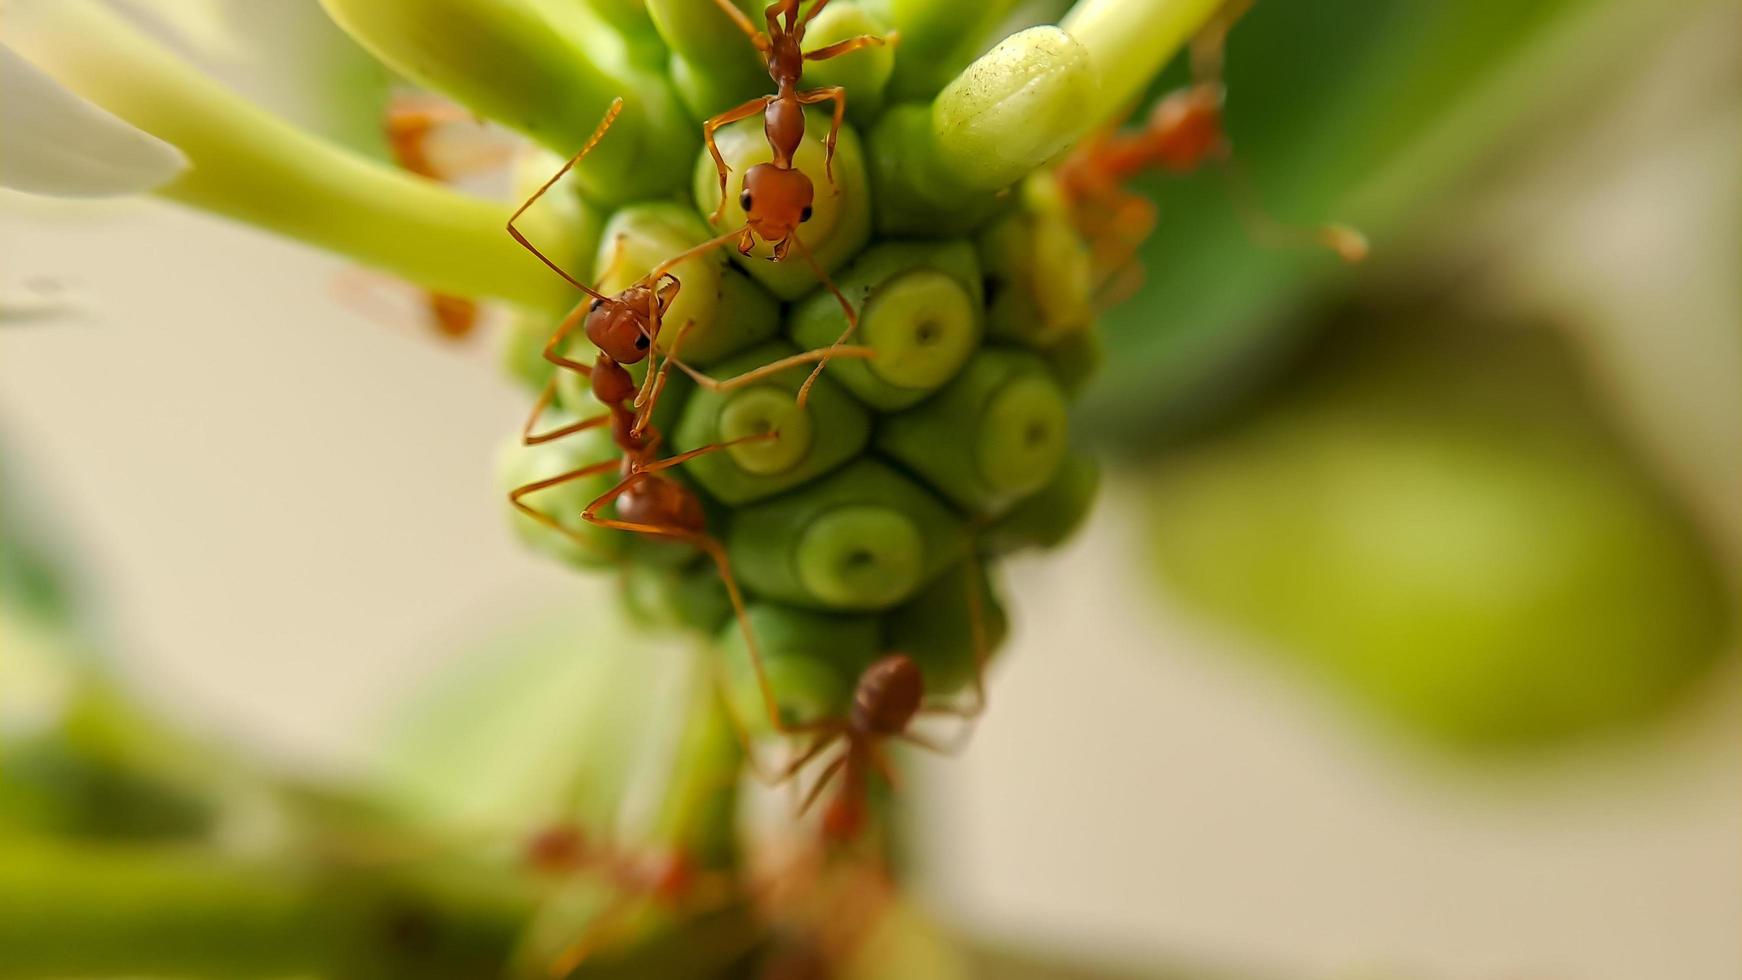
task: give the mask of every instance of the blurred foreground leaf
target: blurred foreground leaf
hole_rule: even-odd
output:
[[[1166,578],[1186,601],[1268,639],[1353,700],[1420,733],[1471,747],[1513,747],[1564,738],[1652,715],[1689,687],[1722,649],[1731,610],[1713,558],[1667,494],[1647,477],[1599,416],[1564,343],[1547,330],[1484,330],[1456,324],[1449,330],[1390,338],[1308,375],[1258,419],[1180,453],[1158,473],[1153,493],[1154,547]]]

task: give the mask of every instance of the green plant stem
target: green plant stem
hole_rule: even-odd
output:
[[[654,828],[655,837],[663,844],[693,857],[703,868],[732,867],[737,856],[735,812],[741,752],[723,709],[709,663],[710,651],[698,650],[692,661],[696,666],[690,686],[688,709],[684,714],[684,729]]]
[[[413,80],[442,91],[483,116],[503,122],[564,157],[579,149],[616,97],[626,103],[610,134],[576,170],[576,178],[591,197],[619,202],[662,193],[680,183],[700,137],[665,77],[636,64],[625,41],[584,6],[528,0],[321,0],[335,20],[380,59]]]
[[[399,868],[326,868],[242,860],[195,848],[80,846],[29,838],[0,841],[0,977],[115,975],[170,975],[186,977],[281,976],[295,974],[451,977],[492,976],[531,909],[531,895],[478,868],[438,879]]]
[[[1099,92],[1082,116],[1089,125],[1118,117],[1180,48],[1227,0],[1079,0],[1058,25],[1086,48],[1099,82]]]
[[[689,107],[698,117],[719,113],[751,97],[772,90],[766,69],[750,38],[711,0],[647,0],[647,10],[660,36],[671,50],[671,75]],[[756,15],[751,22],[761,28],[761,18]]]
[[[179,147],[191,161],[188,171],[158,192],[163,196],[319,246],[444,292],[498,297],[529,305],[549,306],[564,294],[563,284],[526,255],[505,233],[506,207],[456,193],[369,160],[306,133],[238,97],[137,32],[99,5],[80,0],[38,6],[23,30],[9,31],[8,42],[73,90],[138,127]],[[558,256],[569,257],[579,244],[566,226],[532,219],[528,232]]]

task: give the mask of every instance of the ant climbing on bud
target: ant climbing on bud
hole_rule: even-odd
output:
[[[677,355],[694,321],[687,321],[675,336],[663,364],[649,371],[640,391],[626,367],[651,357],[664,318],[683,286],[671,268],[724,242],[724,238],[710,240],[672,257],[615,295],[607,295],[577,279],[530,242],[514,222],[597,145],[621,110],[622,100],[616,99],[585,145],[520,206],[506,225],[513,238],[566,281],[589,296],[569,312],[545,344],[542,357],[560,369],[572,371],[588,381],[594,398],[607,409],[598,415],[539,432],[539,422],[556,395],[557,377],[548,380],[522,428],[523,445],[538,445],[608,424],[619,455],[516,487],[509,494],[510,503],[524,515],[590,551],[594,545],[552,515],[531,505],[525,498],[545,490],[617,470],[621,480],[588,504],[578,516],[588,524],[687,542],[709,556],[721,576],[752,657],[761,663],[742,595],[721,543],[707,530],[705,513],[695,492],[661,472],[699,457],[748,442],[780,438],[776,429],[662,458],[659,453],[664,437],[652,424],[652,413],[672,365],[677,364],[703,385],[717,389],[731,389],[802,363],[824,360],[828,350],[799,353],[721,382],[707,377],[680,362]],[[578,325],[599,351],[591,365],[563,355],[566,341]],[[869,348],[852,349],[855,356],[870,356]],[[601,515],[608,506],[614,508],[614,518]]]
[[[1193,82],[1164,96],[1153,108],[1143,128],[1131,133],[1110,128],[1088,138],[1055,170],[1055,177],[1081,233],[1094,244],[1099,267],[1116,273],[1132,267],[1128,260],[1157,224],[1154,204],[1122,187],[1130,179],[1153,168],[1179,174],[1191,173],[1207,162],[1216,164],[1226,181],[1237,212],[1252,239],[1273,246],[1317,245],[1329,248],[1347,263],[1364,260],[1369,246],[1359,231],[1343,225],[1329,224],[1314,228],[1296,228],[1279,224],[1264,211],[1236,161],[1223,122],[1225,91],[1222,74],[1227,34],[1251,6],[1253,0],[1229,0],[1191,42],[1190,56]]]
[[[753,651],[753,661],[774,729],[788,736],[810,736],[809,745],[776,773],[761,771],[746,728],[728,709],[727,715],[743,745],[748,766],[764,782],[775,786],[792,779],[839,741],[844,749],[822,768],[799,807],[801,816],[811,808],[839,775],[842,788],[824,811],[823,830],[828,838],[844,842],[857,837],[867,820],[869,779],[873,771],[898,790],[900,783],[881,746],[893,738],[946,756],[960,752],[987,704],[984,671],[990,653],[982,594],[982,574],[976,561],[970,557],[966,579],[969,637],[973,653],[972,696],[966,704],[927,704],[924,673],[918,662],[907,653],[891,652],[876,659],[859,673],[846,716],[803,723],[790,723],[781,718],[759,655]],[[967,724],[954,739],[944,743],[912,730],[913,723],[922,716],[954,717]]]
[[[543,356],[552,363],[591,379],[596,397],[606,406],[616,406],[624,398],[618,393],[627,384],[638,410],[623,436],[638,439],[645,434],[672,364],[680,367],[702,386],[715,390],[728,390],[747,385],[800,363],[823,362],[833,355],[868,357],[875,353],[868,348],[803,352],[725,380],[713,379],[677,359],[679,343],[673,342],[658,370],[649,370],[639,393],[623,368],[651,356],[665,315],[679,294],[683,284],[671,269],[730,240],[731,234],[703,242],[668,259],[616,295],[608,295],[574,277],[532,243],[514,224],[602,140],[624,105],[621,98],[614,100],[597,128],[582,148],[526,199],[507,221],[507,230],[515,240],[565,280],[591,298],[562,321],[546,345]],[[554,378],[542,394],[524,433],[527,445],[539,444],[610,421],[616,426],[621,423],[615,409],[611,413],[536,435],[530,429],[554,395]],[[600,353],[591,367],[557,353],[577,324]],[[695,325],[691,321],[679,332],[678,339]]]
[[[898,36],[859,35],[807,53],[801,50],[806,29],[830,1],[820,0],[801,13],[802,0],[775,0],[763,10],[767,29],[759,32],[745,14],[728,0],[714,0],[721,10],[747,35],[764,60],[777,89],[774,94],[757,97],[703,122],[703,139],[718,169],[721,200],[710,219],[717,224],[725,213],[730,169],[714,140],[717,129],[762,111],[765,134],[773,159],[746,169],[738,201],[747,222],[737,235],[740,254],[749,256],[758,238],[772,245],[774,261],[783,261],[794,242],[821,282],[833,293],[844,309],[849,326],[819,361],[798,392],[797,401],[802,408],[817,377],[857,327],[857,313],[797,234],[798,226],[812,218],[815,189],[809,177],[793,163],[806,131],[804,106],[833,101],[833,121],[825,143],[825,172],[833,185],[832,160],[846,110],[846,91],[840,85],[801,91],[804,63],[829,60],[862,48],[894,43]]]

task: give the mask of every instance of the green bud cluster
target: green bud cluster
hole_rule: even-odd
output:
[[[989,565],[1010,552],[1057,546],[1085,516],[1097,486],[1095,464],[1071,448],[1069,404],[1098,359],[1085,250],[1046,178],[1023,179],[1073,135],[1064,111],[1091,83],[1074,40],[1053,28],[1023,32],[971,65],[957,40],[944,45],[927,18],[960,28],[948,5],[839,1],[810,30],[808,48],[914,21],[953,67],[908,62],[910,36],[807,68],[804,86],[844,85],[849,106],[830,167],[824,165],[831,115],[812,108],[795,164],[817,188],[811,216],[798,233],[840,297],[796,251],[777,262],[762,241],[747,257],[728,244],[672,268],[683,288],[663,319],[655,349],[669,353],[681,328],[680,359],[714,381],[730,379],[798,353],[827,347],[848,330],[843,296],[859,320],[850,342],[870,356],[833,358],[799,406],[796,396],[813,368],[801,363],[741,386],[717,388],[673,370],[654,419],[668,455],[746,439],[666,471],[699,496],[739,586],[782,713],[793,721],[842,716],[862,668],[890,651],[915,657],[935,698],[962,690],[1007,630]],[[766,718],[733,607],[710,558],[685,544],[584,524],[579,511],[620,479],[614,470],[526,498],[575,533],[570,537],[514,511],[515,526],[536,548],[580,567],[621,567],[627,604],[642,619],[718,637],[740,719]],[[746,222],[737,197],[743,172],[772,158],[760,114],[718,130],[717,145],[731,171],[724,207],[714,158],[691,145],[689,179],[653,194],[610,195],[579,181],[583,212],[598,215],[593,274],[601,291],[620,291],[673,255]],[[773,89],[751,46],[711,0],[655,0],[646,7],[673,89],[696,121]],[[502,489],[616,456],[606,427],[547,445],[506,451]],[[550,375],[536,354],[554,321],[517,328],[506,360],[515,376],[541,386]],[[578,374],[558,372],[558,403],[568,419],[602,412]],[[994,135],[1008,114],[1041,113],[1023,141],[1001,143]],[[567,355],[588,362],[595,354],[577,332]]]

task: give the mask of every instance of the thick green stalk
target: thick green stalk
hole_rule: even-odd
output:
[[[138,127],[177,146],[190,159],[190,169],[159,192],[166,197],[335,251],[436,289],[457,294],[497,296],[530,305],[550,305],[567,287],[524,254],[505,233],[506,207],[465,196],[373,162],[310,135],[240,99],[92,2],[66,0],[12,18],[7,42],[73,90]],[[570,227],[533,220],[527,229],[557,257],[570,258],[580,245]]]
[[[226,978],[301,974],[448,977],[493,976],[531,908],[530,895],[482,870],[437,879],[388,868],[317,869],[306,865],[247,861],[191,848],[68,845],[41,839],[15,839],[0,844],[0,977],[147,975]]]
[[[1085,48],[1099,85],[1093,101],[1077,108],[1086,126],[1117,118],[1141,93],[1149,82],[1195,32],[1197,32],[1228,0],[1080,0],[1058,24]]]
[[[591,197],[620,201],[659,194],[679,185],[699,136],[666,79],[634,65],[622,40],[583,6],[539,0],[321,0],[334,19],[380,59],[408,77],[447,94],[474,111],[516,129],[564,157],[579,149],[617,97],[626,103],[610,134],[577,169],[577,178]]]
[[[647,0],[647,11],[660,35],[671,51],[671,73],[674,83],[693,113],[699,118],[717,114],[751,97],[773,91],[764,62],[747,35],[720,9],[715,0]],[[759,15],[751,18],[756,27],[762,27]]]
[[[1043,26],[1023,31],[1006,38],[950,82],[930,105],[912,104],[893,107],[878,123],[871,143],[872,167],[878,195],[878,227],[885,232],[939,236],[961,235],[981,223],[996,207],[996,195],[1062,152],[1090,126],[1091,118],[1083,108],[1097,103],[1097,82],[1087,50],[1059,28]]]
[[[890,85],[890,96],[904,100],[930,99],[978,53],[989,32],[1015,4],[1014,0],[975,0],[971,2],[938,2],[934,0],[867,0],[862,4],[901,35],[900,53]]]
[[[653,826],[654,841],[691,858],[707,869],[733,866],[736,860],[735,813],[741,752],[719,699],[719,692],[705,655],[691,659],[696,668],[690,682],[690,699],[683,717],[684,728]]]

